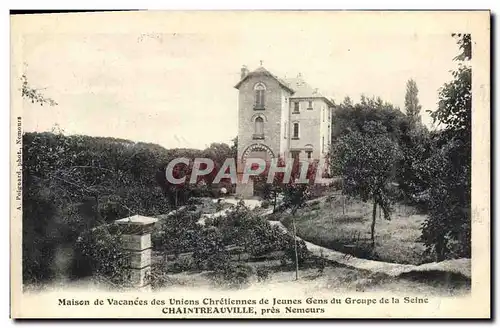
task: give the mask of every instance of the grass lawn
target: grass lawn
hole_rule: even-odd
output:
[[[416,264],[416,265],[431,261],[423,257],[424,245],[417,241],[421,234],[420,226],[427,216],[418,213],[414,208],[404,205],[396,205],[390,221],[385,220],[379,213],[378,208],[375,230],[375,250],[371,246],[371,236],[370,232],[372,219],[372,204],[353,199],[346,199],[345,214],[343,214],[342,195],[334,195],[325,201],[312,203],[297,212],[295,216],[297,231],[297,235],[305,240],[318,245],[339,251],[346,252],[358,257],[397,263]],[[291,229],[291,216],[284,216],[281,220],[284,225]]]

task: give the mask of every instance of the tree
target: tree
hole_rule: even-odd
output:
[[[431,147],[428,130],[422,123],[420,114],[421,108],[418,97],[418,88],[416,82],[412,79],[407,81],[406,88],[405,101],[406,119],[401,126],[401,134],[399,139],[399,143],[403,154],[400,162],[398,166],[397,181],[405,201],[417,205],[421,208],[425,208],[426,198],[424,193],[428,189],[428,185],[425,174],[422,174],[422,164],[429,155],[429,150]]]
[[[234,158],[236,162],[237,161],[237,157],[238,143],[238,138],[236,135],[236,137],[232,139],[232,144],[230,148],[231,150],[232,158]]]
[[[152,215],[162,214],[168,211],[167,203],[157,186],[153,175],[167,153],[165,148],[120,139],[46,133],[28,133],[23,133],[23,168],[22,172],[23,196],[23,278],[24,282],[49,279],[54,268],[53,261],[55,249],[61,244],[71,246],[81,233],[98,225],[135,214]]]
[[[408,80],[406,87],[405,105],[406,114],[409,119],[411,126],[414,128],[421,123],[421,119],[420,115],[421,105],[419,104],[418,93],[418,88],[416,82],[412,79]]]
[[[385,219],[390,220],[391,206],[390,193],[391,195],[390,184],[394,180],[395,170],[395,165],[400,157],[400,153],[398,145],[395,141],[391,140],[390,136],[384,126],[380,122],[370,121],[365,123],[361,131],[352,131],[337,139],[332,148],[332,162],[333,170],[344,178],[344,187],[343,192],[350,196],[358,196],[364,201],[373,201],[371,236],[372,246],[375,246],[375,226],[377,205],[380,207],[384,214]]]
[[[471,257],[471,111],[472,107],[471,80],[472,71],[468,61],[472,58],[471,39],[470,34],[452,34],[457,40],[460,52],[453,60],[459,61],[458,67],[453,73],[453,80],[443,85],[439,92],[438,109],[430,114],[433,119],[444,126],[442,130],[437,132],[434,139],[436,149],[426,163],[429,170],[430,181],[429,196],[429,215],[422,227],[422,240],[426,246],[427,253],[434,254],[438,261],[450,258]]]
[[[266,163],[266,168],[255,180],[257,184],[263,186],[264,193],[264,198],[274,200],[274,204],[273,213],[279,208],[280,211],[290,210],[292,219],[292,228],[296,271],[296,280],[298,280],[299,263],[302,258],[301,253],[301,247],[297,242],[295,219],[294,217],[298,209],[304,205],[309,195],[310,186],[314,183],[317,169],[321,169],[316,161],[305,163],[301,163],[297,158],[291,163],[285,163],[284,158],[278,158],[276,165],[279,167],[284,167],[291,164],[290,176],[286,177],[285,172],[276,172],[271,182],[268,182],[268,178],[271,162]],[[278,208],[277,201],[279,194],[283,194],[283,202]],[[302,165],[308,164],[307,171],[302,172]],[[287,182],[285,178],[289,178]],[[298,181],[302,179],[305,181]]]
[[[21,92],[22,97],[29,100],[33,103],[39,103],[42,107],[45,103],[46,104],[53,106],[59,105],[54,100],[48,97],[46,97],[41,93],[41,89],[37,89],[30,86],[26,73],[24,73],[21,78],[22,83]]]
[[[398,108],[389,103],[383,101],[379,98],[369,98],[362,96],[360,102],[355,104],[347,97],[343,103],[338,106],[334,112],[332,131],[332,144],[338,138],[351,131],[362,131],[366,122],[372,121],[381,123],[385,128],[391,139],[398,142],[401,139],[402,131],[408,124],[408,119],[404,113]]]

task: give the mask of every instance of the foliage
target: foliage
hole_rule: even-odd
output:
[[[204,189],[198,185],[165,186],[165,165],[176,157],[204,157],[204,153],[220,160],[232,151],[229,146],[222,144],[213,144],[204,151],[181,149],[168,150],[155,144],[136,142],[122,139],[76,135],[67,136],[61,133],[24,133],[23,138],[23,276],[24,282],[30,282],[50,279],[54,275],[52,262],[55,247],[61,243],[74,244],[80,233],[99,225],[136,214],[155,216],[169,212],[174,205],[186,203],[191,196],[200,196]],[[205,188],[207,194],[211,196],[211,190]],[[169,245],[166,239],[161,243]]]
[[[470,165],[464,165],[460,164],[464,145],[458,140],[453,140],[444,145],[439,151],[432,156],[429,160],[433,168],[434,177],[431,181],[429,200],[429,216],[422,226],[422,238],[429,254],[434,254],[437,260],[441,260],[449,258],[471,257],[471,223],[470,216],[471,194]]]
[[[249,228],[244,236],[244,244],[249,253],[254,257],[258,257],[271,252],[279,250],[283,248],[285,239],[282,231],[276,226],[271,226],[269,222],[258,217],[253,217],[248,223]]]
[[[435,122],[445,125],[445,131],[453,136],[466,140],[470,138],[471,128],[471,105],[472,101],[471,84],[472,71],[470,66],[464,65],[460,65],[460,67],[452,73],[454,79],[446,84],[440,89],[439,96],[438,109],[430,114]]]
[[[437,260],[460,257],[471,257],[471,108],[472,95],[471,90],[471,67],[463,61],[453,73],[453,80],[447,83],[440,89],[438,109],[431,114],[435,121],[442,123],[445,127],[436,137],[436,149],[427,161],[430,176],[429,201],[429,216],[422,226],[422,241],[426,244],[428,254],[434,254]],[[467,61],[472,57],[471,46],[471,36],[467,34],[454,34],[461,52],[454,60]]]
[[[293,184],[288,184],[284,186],[283,191],[284,196],[283,199],[283,208],[287,209],[291,209],[292,215],[301,207],[305,204],[305,202],[308,198],[308,194],[310,186],[307,184],[295,184],[291,183]]]
[[[247,284],[254,273],[253,268],[246,264],[238,263],[227,263],[218,269],[215,273],[215,278],[218,283],[226,285],[233,288],[239,288],[243,287]]]
[[[420,129],[408,129],[404,134],[400,142],[400,146],[402,154],[397,170],[397,182],[402,193],[403,199],[405,201],[418,206],[423,210],[427,210],[429,182],[433,178],[430,175],[430,169],[427,159],[433,154],[436,147],[433,140],[433,135],[424,128]]]
[[[421,123],[421,119],[420,115],[421,105],[419,104],[418,93],[418,88],[416,82],[412,79],[408,80],[406,87],[405,106],[406,114],[412,127]]]
[[[51,98],[44,96],[40,90],[32,87],[33,86],[30,86],[26,73],[21,76],[22,85],[21,90],[21,96],[26,99],[34,103],[36,102],[42,106],[46,104],[50,106],[54,106],[58,105],[56,101],[55,101]]]
[[[165,271],[164,266],[165,263],[161,262],[159,263],[153,263],[151,267],[151,270],[146,278],[147,278],[151,285],[151,288],[154,290],[160,289],[165,287],[170,286],[175,282],[169,275],[168,272]]]
[[[224,244],[222,235],[218,229],[214,227],[207,227],[201,231],[199,238],[194,246],[193,259],[198,268],[209,270],[220,270],[229,260],[229,255]]]
[[[171,263],[168,267],[168,271],[172,273],[178,273],[186,271],[191,271],[196,269],[196,265],[193,259],[189,256],[185,256],[177,259]]]
[[[212,229],[217,232],[216,242],[210,246],[218,245],[218,250],[213,251],[213,255],[222,251],[222,245],[235,245],[241,247],[253,257],[260,257],[275,251],[283,251],[288,259],[295,264],[296,255],[295,250],[294,236],[283,232],[278,226],[272,226],[267,220],[252,213],[246,207],[239,205],[229,212],[225,218],[214,218]],[[303,241],[297,241],[297,253],[299,267],[301,266],[308,257],[309,253],[305,244]],[[220,263],[226,263],[226,254],[221,258]]]
[[[343,136],[348,133],[353,132],[364,132],[366,122],[377,122],[384,126],[391,140],[396,141],[400,139],[404,129],[408,124],[408,117],[396,107],[389,103],[385,102],[379,98],[368,98],[363,96],[360,102],[355,104],[348,98],[344,100],[344,102],[337,106],[333,114],[332,137],[333,143],[338,138]]]
[[[227,158],[233,158],[234,154],[234,148],[222,143],[213,143],[204,150],[190,149],[177,149],[169,150],[167,160],[163,161],[156,173],[156,180],[169,202],[174,208],[186,204],[191,197],[219,197],[220,189],[224,187],[229,191],[234,190],[231,179],[224,178],[218,183],[213,183],[217,173]],[[207,175],[197,177],[194,183],[190,183],[195,158],[210,158],[214,163],[214,169]],[[189,166],[181,163],[174,166],[172,172],[173,177],[177,179],[185,178],[184,183],[172,183],[167,180],[166,175],[166,170],[168,163],[174,158],[187,158],[189,161]],[[206,169],[205,164],[201,164],[199,169]]]
[[[108,224],[93,228],[82,233],[78,238],[75,244],[77,254],[77,265],[81,271],[82,266],[90,268],[91,274],[104,277],[114,284],[123,284],[127,278],[129,273],[127,269],[129,259],[127,254],[123,251],[121,237],[117,226],[113,224]]]
[[[252,256],[259,257],[271,252],[283,249],[284,235],[282,231],[276,226],[272,226],[268,221],[261,217],[257,216],[252,213],[245,206],[238,206],[228,212],[226,217],[220,218],[215,218],[212,224],[220,232],[224,245],[233,245],[240,246]]]
[[[152,216],[167,212],[169,207],[164,197],[156,185],[155,172],[165,157],[166,150],[158,146],[119,139],[82,136],[78,135],[69,136],[51,133],[24,133],[23,138],[23,168],[22,173],[23,197],[23,279],[26,283],[50,279],[54,273],[53,256],[57,245],[73,245],[80,234],[99,225],[138,213]]]
[[[295,243],[295,239],[293,235],[287,233],[285,240],[283,249],[288,260],[289,260],[295,265],[302,266],[306,260],[310,258],[310,253],[304,241],[302,240],[296,240],[296,246]]]
[[[384,217],[389,220],[391,211],[390,184],[393,180],[395,176],[395,164],[401,156],[399,148],[397,143],[393,141],[383,125],[379,122],[370,121],[365,123],[361,131],[352,131],[337,139],[333,145],[332,152],[332,160],[333,170],[342,176],[344,180],[344,187],[343,192],[350,196],[358,196],[364,201],[372,200],[373,204],[372,243],[374,243],[374,231],[376,215],[376,206],[379,205],[384,213]]]
[[[236,135],[236,137],[232,139],[231,151],[232,157],[233,158],[234,158],[236,162],[237,158],[238,142],[238,138]]]
[[[271,272],[268,266],[259,266],[256,270],[256,274],[259,282],[261,282],[269,279],[270,274]]]
[[[151,237],[152,244],[154,249],[163,251],[166,254],[173,254],[177,257],[181,253],[192,251],[194,246],[198,240],[199,232],[201,228],[199,224],[197,223],[200,217],[200,213],[194,213],[189,211],[189,209],[185,209],[170,215],[161,217],[157,228],[153,230]]]

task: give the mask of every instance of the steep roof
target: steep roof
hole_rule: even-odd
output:
[[[321,98],[325,100],[329,105],[333,106],[333,104],[328,98],[323,95],[316,89],[311,86],[299,75],[298,77],[294,78],[286,78],[285,81],[288,85],[296,91],[291,98]]]
[[[293,96],[294,97],[302,98],[311,97],[323,97],[318,91],[313,88],[299,76],[300,77],[294,78],[286,78],[285,81],[288,85],[296,91]]]
[[[296,91],[290,87],[286,82],[273,74],[263,67],[262,66],[249,73],[235,85],[235,88],[238,89],[244,81],[253,76],[263,75],[268,76],[273,78],[284,88],[293,94]]]
[[[235,85],[235,88],[238,89],[244,81],[246,81],[249,77],[261,75],[269,76],[275,79],[282,87],[286,89],[292,93],[292,98],[321,98],[325,101],[331,106],[333,106],[333,104],[328,98],[323,95],[316,89],[310,86],[300,75],[295,78],[290,78],[282,79],[273,74],[263,67],[261,66],[248,74]]]

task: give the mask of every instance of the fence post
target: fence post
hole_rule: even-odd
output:
[[[149,276],[151,271],[151,252],[152,248],[151,243],[151,233],[154,225],[158,220],[155,218],[136,215],[121,219],[115,221],[118,225],[122,234],[122,247],[128,254],[128,263],[127,268],[129,271],[129,285],[135,288],[142,289],[146,289],[150,288]]]

